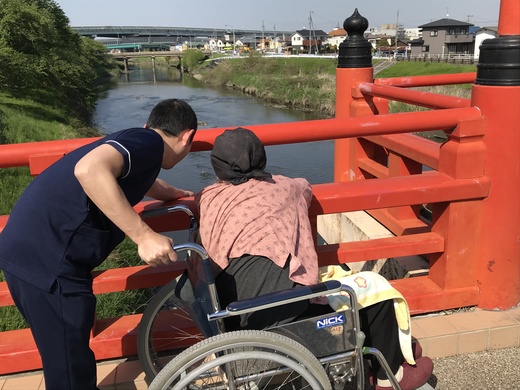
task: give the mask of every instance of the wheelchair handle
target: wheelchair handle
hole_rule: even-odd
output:
[[[187,243],[178,244],[173,246],[173,250],[178,253],[181,252],[189,251],[193,251],[197,253],[201,258],[204,261],[210,258],[209,257],[206,251],[203,247],[198,244],[191,242],[185,242]]]
[[[216,313],[219,309],[219,302],[218,295],[215,284],[215,280],[212,269],[211,265],[211,261],[205,249],[201,246],[193,242],[188,242],[182,244],[174,245],[173,250],[178,253],[185,251],[193,251],[197,253],[201,259],[204,275],[205,273],[205,282],[207,285],[208,290],[212,307],[212,308]]]
[[[214,277],[211,266],[211,262],[209,257],[205,249],[200,245],[193,242],[185,242],[187,243],[178,244],[173,246],[173,250],[178,253],[186,251],[193,251],[198,254],[202,261],[202,265],[206,280],[208,285],[214,285]]]

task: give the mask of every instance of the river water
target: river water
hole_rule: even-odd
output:
[[[195,80],[186,78],[181,83],[177,69],[158,67],[154,73],[150,67],[133,67],[131,74],[125,74],[107,90],[101,93],[93,118],[95,125],[106,134],[125,128],[143,126],[151,110],[159,101],[169,98],[178,98],[187,101],[195,110],[200,124],[199,131],[210,128],[220,127],[231,128],[250,125],[299,121],[319,119],[317,116],[293,110],[272,107],[259,99],[252,98],[235,91],[209,88]],[[290,177],[304,177],[312,184],[331,182],[333,178],[333,140],[287,145],[266,146],[267,160],[267,170],[274,174],[283,174]],[[170,171],[162,171],[160,177],[177,187],[197,191],[214,182],[215,178],[209,159],[209,152],[193,152]]]

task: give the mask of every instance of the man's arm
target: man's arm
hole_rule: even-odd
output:
[[[129,203],[117,182],[117,178],[121,175],[124,165],[123,156],[114,148],[106,143],[95,148],[81,159],[76,165],[74,173],[87,195],[105,215],[131,239],[138,245],[139,256],[147,263],[152,266],[169,263],[177,260],[177,254],[172,250],[173,240],[152,230],[140,217]]]
[[[156,180],[150,189],[146,194],[146,196],[159,200],[165,201],[174,200],[183,197],[195,196],[194,192],[187,190],[179,189],[172,186],[163,180],[161,179],[156,179]]]

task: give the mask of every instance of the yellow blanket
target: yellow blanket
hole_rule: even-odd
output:
[[[339,266],[320,267],[319,277],[321,282],[328,280],[338,280],[343,284],[350,286],[355,291],[360,309],[391,298],[394,302],[394,307],[399,329],[399,338],[401,350],[406,361],[410,364],[415,364],[412,351],[411,332],[411,321],[407,303],[401,293],[391,286],[389,282],[382,276],[374,272],[366,271],[355,273],[345,270]],[[349,306],[349,297],[341,294],[341,292],[327,296],[329,305],[336,311],[341,311],[346,310]]]

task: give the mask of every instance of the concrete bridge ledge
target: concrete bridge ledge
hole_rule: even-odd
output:
[[[394,235],[374,218],[364,211],[356,211],[342,213],[323,215],[318,216],[318,245],[336,244],[342,242],[347,242],[394,237]],[[371,271],[379,273],[390,280],[418,276],[422,276],[428,274],[428,261],[421,256],[407,256],[396,258],[384,258],[362,262],[347,263],[349,267],[356,272],[365,271]]]

